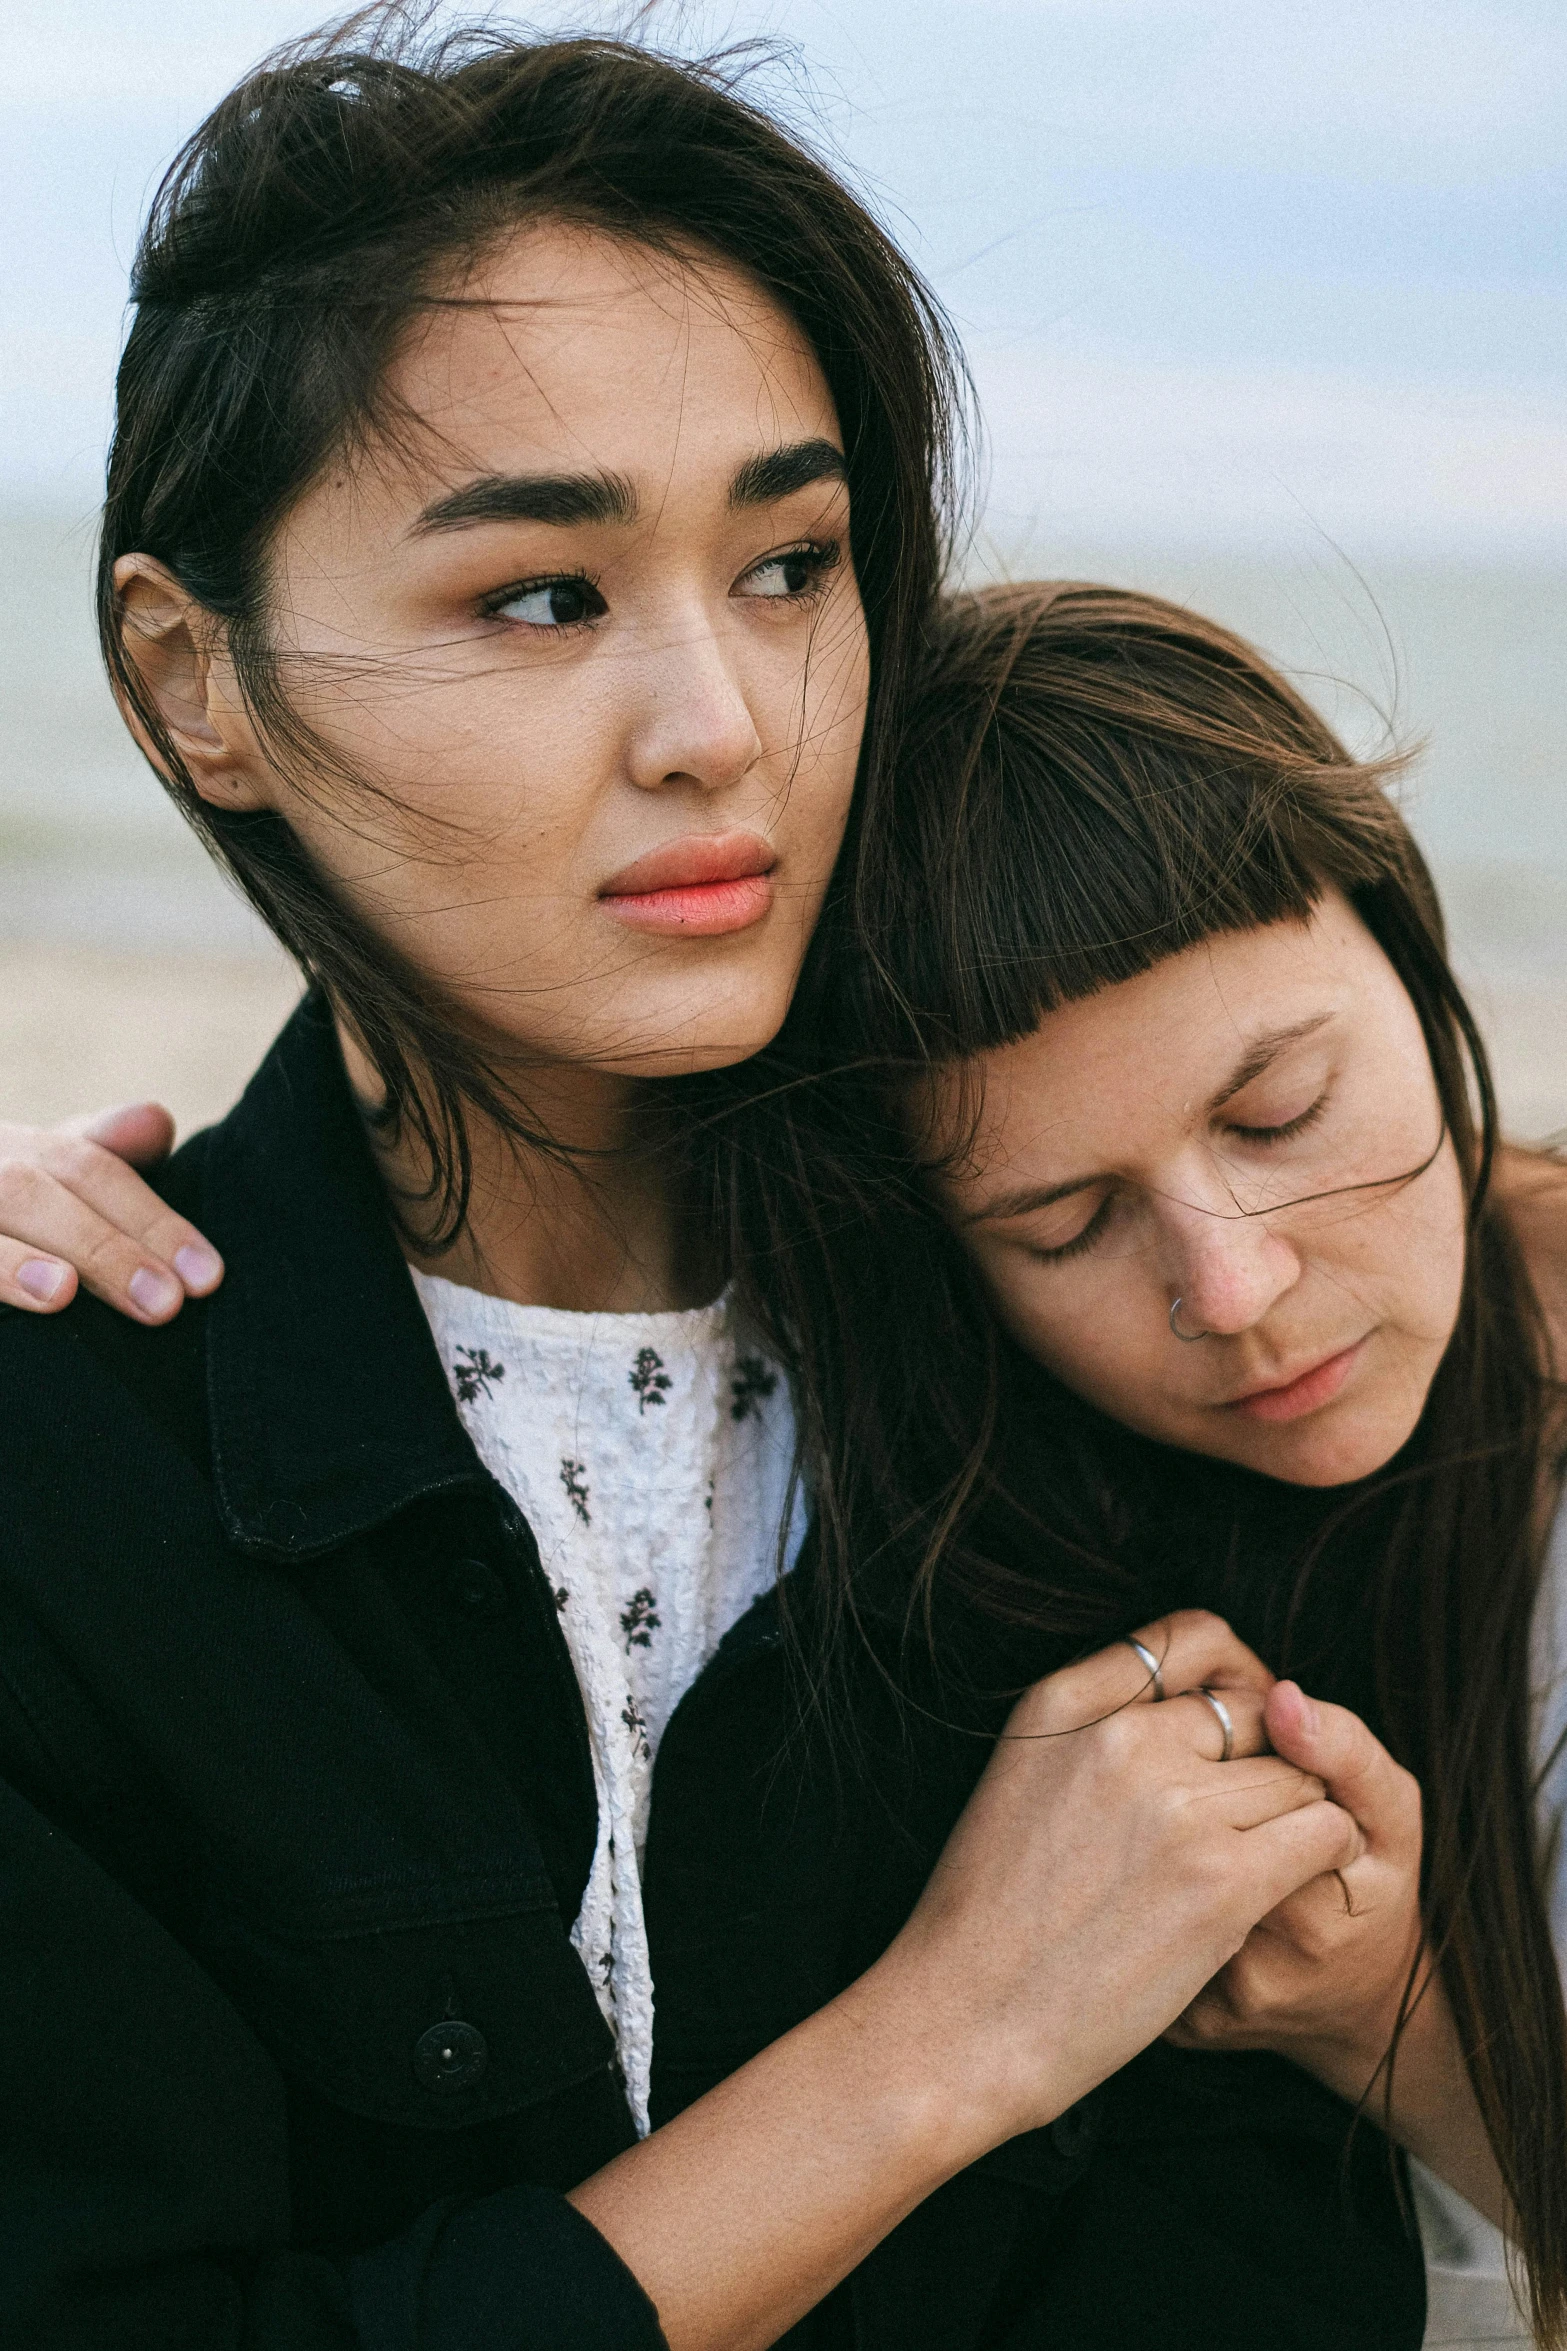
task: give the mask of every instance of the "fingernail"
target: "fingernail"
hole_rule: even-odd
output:
[[[15,1278],[19,1287],[41,1302],[47,1302],[55,1296],[65,1278],[66,1268],[57,1262],[37,1260],[24,1262],[18,1269]]]
[[[173,1263],[186,1287],[193,1290],[204,1290],[218,1280],[222,1270],[222,1263],[216,1252],[205,1244],[193,1243],[182,1246],[175,1254]]]
[[[129,1298],[146,1314],[157,1314],[167,1310],[179,1302],[182,1294],[180,1286],[168,1276],[143,1266],[134,1273],[127,1284]]]

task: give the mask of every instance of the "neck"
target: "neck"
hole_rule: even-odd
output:
[[[532,1147],[473,1114],[470,1118],[472,1183],[467,1213],[454,1245],[433,1255],[420,1247],[416,1232],[402,1234],[403,1253],[417,1269],[512,1301],[580,1312],[649,1312],[700,1306],[715,1294],[723,1275],[713,1250],[695,1231],[671,1144],[648,1084],[595,1071],[553,1067],[530,1073],[526,1096],[530,1122],[559,1145],[559,1155]],[[416,1136],[374,1137],[376,1160],[393,1200],[413,1210],[429,1181],[429,1161]],[[375,1070],[339,1025],[345,1062],[356,1095],[368,1112],[383,1098]]]

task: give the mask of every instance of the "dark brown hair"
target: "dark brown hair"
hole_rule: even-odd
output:
[[[463,1033],[461,1020],[328,889],[280,816],[223,811],[202,801],[126,652],[113,565],[132,550],[158,557],[226,631],[244,696],[262,736],[299,787],[375,791],[374,780],[343,771],[293,712],[273,652],[267,553],[280,520],[327,463],[377,430],[396,435],[384,385],[389,359],[420,308],[453,297],[469,265],[516,225],[545,217],[581,223],[676,254],[697,249],[743,270],[797,323],[820,362],[845,436],[854,559],[869,630],[873,676],[857,803],[842,871],[852,877],[859,826],[885,790],[886,747],[942,568],[961,443],[962,373],[934,301],[873,219],[833,172],[741,93],[748,72],[768,55],[746,48],[695,64],[608,39],[523,40],[483,27],[428,34],[425,10],[385,4],[277,55],[242,82],[195,132],[162,181],[141,239],[131,285],[136,312],[121,364],[97,577],[100,638],[113,685],[153,745],[176,803],[306,974],[347,1018],[387,1085],[389,1125],[408,1124],[432,1170],[426,1245],[454,1235],[467,1202],[470,1111],[545,1146],[508,1080]]]
[[[757,1311],[806,1365],[801,1387],[817,1488],[829,1638],[856,1627],[874,1647],[889,1623],[936,1649],[976,1620],[1008,1629],[1012,1657],[1044,1669],[1029,1630],[1057,1636],[1056,1662],[1133,1626],[1147,1595],[1114,1531],[1134,1478],[1204,1481],[1193,1523],[1221,1543],[1215,1497],[1271,1484],[1128,1439],[1023,1361],[993,1322],[970,1266],[911,1175],[902,1090],[921,1070],[1027,1036],[1052,1008],[1129,978],[1207,937],[1308,915],[1326,885],[1342,890],[1391,961],[1417,1010],[1470,1202],[1470,1238],[1458,1323],[1414,1439],[1382,1477],[1315,1501],[1275,1487],[1274,1523],[1315,1530],[1304,1550],[1273,1562],[1303,1585],[1269,1621],[1286,1629],[1322,1557],[1348,1542],[1363,1603],[1367,1710],[1425,1791],[1425,1916],[1479,2103],[1513,2203],[1541,2341],[1560,2343],[1567,2314],[1567,2029],[1541,1884],[1531,1761],[1529,1635],[1543,1556],[1541,1505],[1560,1439],[1539,1311],[1515,1237],[1489,1190],[1496,1117],[1484,1047],[1447,959],[1441,911],[1427,868],[1386,786],[1401,760],[1356,761],[1286,680],[1226,630],[1155,598],[1067,583],[953,598],[907,719],[890,822],[876,835],[855,936],[838,934],[809,1011],[770,1057],[777,1083],[752,1111],[755,1162],[731,1195]]]

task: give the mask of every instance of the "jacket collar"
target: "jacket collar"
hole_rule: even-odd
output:
[[[313,1557],[362,1534],[421,1497],[489,1482],[455,1411],[434,1344],[394,1234],[382,1185],[350,1092],[329,1013],[319,997],[308,996],[290,1020],[234,1110],[208,1137],[201,1217],[229,1270],[207,1313],[207,1374],[214,1484],[229,1539],[250,1550],[292,1560]]]

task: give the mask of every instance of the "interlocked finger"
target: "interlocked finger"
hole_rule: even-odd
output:
[[[1221,1619],[1205,1611],[1180,1611],[1140,1627],[1080,1663],[1063,1669],[1038,1689],[1050,1692],[1040,1711],[1064,1723],[1076,1725],[1101,1718],[1129,1704],[1154,1705],[1199,1686],[1211,1687],[1229,1707],[1234,1693],[1245,1691],[1260,1702],[1272,1684],[1273,1675]]]
[[[1271,1751],[1264,1720],[1264,1697],[1255,1690],[1231,1685],[1221,1689],[1201,1686],[1182,1691],[1168,1701],[1164,1718],[1204,1760],[1223,1762],[1266,1754]]]

